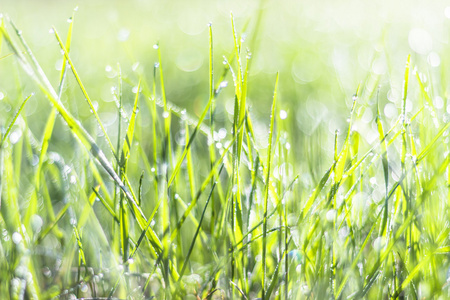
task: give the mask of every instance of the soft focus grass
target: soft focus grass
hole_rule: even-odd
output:
[[[354,299],[447,298],[450,261],[448,116],[448,44],[450,11],[442,2],[424,3],[383,2],[379,5],[353,1],[312,5],[290,2],[250,1],[245,4],[196,1],[189,5],[114,1],[103,7],[81,2],[74,12],[72,4],[36,5],[5,1],[0,34],[0,201],[0,299],[101,298],[128,299],[171,298]]]

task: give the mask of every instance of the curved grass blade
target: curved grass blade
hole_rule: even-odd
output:
[[[191,253],[192,253],[197,237],[201,229],[202,222],[204,218],[208,205],[212,197],[215,187],[217,183],[215,182],[214,182],[211,189],[209,196],[206,202],[201,216],[199,222],[198,220],[198,225],[195,233],[183,264],[181,270],[179,274],[180,276],[178,280],[179,283],[181,279],[182,278],[189,261]],[[222,165],[218,173],[218,177],[221,173],[224,165],[222,163]]]
[[[94,115],[107,141],[111,151],[115,157],[116,153],[113,146],[111,141],[97,113],[96,109],[93,104],[80,78],[73,64],[71,59],[70,59],[68,51],[64,45],[59,35],[54,27],[53,28],[54,34],[57,39],[60,46],[60,47],[64,53],[64,56],[71,68],[72,72],[75,77],[77,82],[81,89],[89,105],[91,111]]]
[[[33,93],[23,101],[20,107],[13,118],[13,119],[10,123],[5,133],[2,137],[0,141],[0,149],[1,149],[7,138],[8,138],[12,128],[14,125],[28,100],[35,94]]]

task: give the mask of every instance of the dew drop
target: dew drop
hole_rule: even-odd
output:
[[[67,21],[68,23],[72,23],[73,21],[72,17],[68,18]]]
[[[162,118],[166,118],[165,119],[169,117],[169,112],[168,111],[164,111],[162,115],[164,117]]]
[[[22,240],[22,235],[18,232],[14,232],[12,236],[12,240],[15,244],[19,244]]]
[[[159,45],[158,44],[154,44],[153,47],[153,49],[158,49],[159,47]]]
[[[285,110],[281,110],[280,113],[280,118],[283,120],[287,118],[287,112]]]
[[[52,34],[54,33],[54,29],[52,27],[50,30],[49,28],[49,33]]]
[[[238,186],[235,184],[232,189],[232,193],[235,194],[236,194],[237,190],[238,190]]]
[[[330,210],[326,213],[326,217],[327,221],[331,222],[335,219],[336,215],[336,210],[332,209]]]
[[[222,81],[220,84],[220,88],[224,88],[227,87],[228,83],[227,81]]]

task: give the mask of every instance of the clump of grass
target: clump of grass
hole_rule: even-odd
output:
[[[296,128],[289,125],[278,85],[282,83],[283,73],[273,78],[273,102],[264,118],[268,124],[267,149],[258,145],[255,118],[250,106],[249,79],[252,57],[246,50],[232,18],[233,51],[220,70],[214,60],[213,25],[209,26],[209,86],[203,96],[206,102],[198,117],[177,107],[167,98],[161,46],[155,46],[157,59],[151,76],[142,72],[126,74],[117,65],[113,95],[117,106],[116,143],[93,101],[84,85],[70,54],[74,17],[72,17],[65,43],[54,27],[53,32],[62,52],[63,65],[56,90],[27,43],[24,34],[7,18],[1,19],[2,60],[13,67],[17,63],[24,72],[17,75],[17,95],[23,94],[23,82],[33,82],[35,96],[24,97],[15,114],[7,114],[0,141],[0,297],[15,299],[33,298],[40,299],[111,298],[129,299],[197,297],[201,299],[238,298],[284,299],[435,298],[448,296],[449,241],[448,208],[448,125],[433,105],[432,96],[408,55],[404,78],[401,114],[390,128],[379,108],[382,101],[375,90],[380,76],[372,74],[355,89],[344,140],[336,132],[332,161],[322,158],[327,167],[323,175],[311,184],[306,179],[315,177],[305,166],[312,163],[290,146],[297,135]],[[35,129],[22,112],[29,101],[51,104],[44,127]],[[231,76],[233,83],[233,109],[228,121],[218,120],[216,113],[221,101],[226,79]],[[363,131],[355,127],[366,110],[377,111],[372,126],[377,129],[378,139],[368,143]],[[70,135],[70,145],[63,149],[52,148],[57,122],[62,120]],[[89,131],[89,122],[69,109],[74,101],[89,108],[95,126]],[[412,116],[406,110],[407,99],[420,103]],[[142,126],[145,117],[150,119],[150,126]]]

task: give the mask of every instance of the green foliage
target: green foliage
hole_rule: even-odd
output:
[[[450,262],[449,187],[450,183],[448,137],[449,132],[448,113],[442,109],[447,104],[446,65],[442,62],[440,77],[424,75],[430,73],[419,56],[407,55],[402,77],[390,76],[389,81],[403,81],[402,94],[396,100],[386,91],[394,88],[372,69],[342,102],[345,117],[334,115],[343,134],[331,127],[323,103],[291,99],[295,89],[287,85],[290,70],[282,69],[266,83],[253,78],[254,56],[269,50],[258,46],[256,37],[264,34],[262,26],[266,2],[261,0],[255,19],[244,22],[231,16],[229,49],[223,64],[217,62],[217,42],[228,38],[214,34],[215,25],[209,24],[204,40],[209,64],[202,78],[193,78],[205,84],[192,90],[193,98],[181,106],[174,96],[178,91],[173,79],[172,58],[166,56],[164,43],[158,43],[146,54],[154,64],[130,71],[121,64],[109,68],[109,77],[92,82],[83,79],[84,66],[73,52],[83,41],[72,42],[73,31],[77,28],[74,15],[70,19],[65,42],[53,27],[55,43],[47,46],[58,48],[62,66],[57,77],[49,71],[51,62],[36,57],[27,42],[28,33],[20,31],[8,17],[1,17],[0,38],[0,73],[12,74],[14,85],[0,82],[0,107],[0,120],[0,299],[73,299],[77,298],[144,299],[196,298],[201,299],[330,299],[388,299],[447,298]],[[111,108],[106,101],[98,100],[93,86],[113,85]],[[325,86],[323,80],[302,86],[315,96]],[[35,113],[26,113],[30,105],[40,106]],[[307,70],[314,63],[303,61]],[[434,101],[439,95],[444,104]]]

